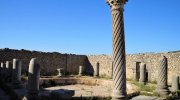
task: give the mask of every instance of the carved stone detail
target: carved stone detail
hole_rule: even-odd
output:
[[[158,82],[157,86],[158,84],[157,89],[158,94],[162,97],[166,97],[169,93],[167,82],[168,70],[168,68],[167,59],[164,55],[160,63],[160,65],[158,69],[158,77],[157,84]]]
[[[110,5],[112,16],[112,21],[113,39],[113,87],[112,100],[122,100],[126,99],[127,94],[126,91],[126,67],[125,50],[125,43],[124,28],[124,24],[123,13],[124,3],[128,0],[106,0],[106,2]]]

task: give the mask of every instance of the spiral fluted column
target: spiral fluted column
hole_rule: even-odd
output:
[[[169,92],[167,83],[168,69],[167,59],[164,55],[163,58],[161,60],[158,70],[158,81],[157,79],[158,82],[157,91],[160,96],[165,97],[167,96]]]
[[[124,4],[128,1],[126,0],[106,0],[106,2],[110,5],[112,16],[112,22],[113,40],[113,87],[112,100],[125,100],[126,98],[127,93],[126,92],[126,67],[125,50],[125,44],[124,27],[124,17],[123,19]]]

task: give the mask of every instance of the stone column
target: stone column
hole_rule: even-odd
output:
[[[0,77],[2,74],[2,63],[1,61],[0,70]]]
[[[148,82],[151,82],[151,67],[152,67],[149,62],[148,67]]]
[[[63,75],[62,70],[64,69],[61,68],[59,68],[57,69],[58,73],[57,77],[61,77]]]
[[[83,72],[83,66],[79,66],[79,76],[82,76]]]
[[[99,77],[99,64],[100,66],[99,62],[97,62],[94,72],[94,77]]]
[[[133,62],[132,71],[133,69],[133,80],[137,81],[137,62]]]
[[[13,59],[13,65],[12,78],[13,87],[16,88],[21,88],[21,73],[22,61],[17,59]]]
[[[6,70],[7,73],[6,76],[7,74],[6,78],[8,79],[6,79],[9,83],[12,79],[12,65],[10,61],[6,61]]]
[[[160,62],[159,68],[158,69],[158,73],[157,86],[157,90],[158,94],[162,97],[167,97],[169,93],[167,82],[168,70],[168,66],[167,59],[164,55]]]
[[[10,61],[6,61],[6,68],[9,69],[10,67]]]
[[[4,64],[5,63],[1,62],[1,68],[4,68]]]
[[[146,64],[145,63],[141,63],[140,66],[140,76],[139,83],[144,84],[145,86],[145,82],[146,72]]]
[[[6,68],[5,63],[1,62],[1,76],[3,81],[6,79],[4,79],[6,72],[5,73]]]
[[[177,92],[179,89],[179,77],[174,75],[172,77],[172,92]]]
[[[112,100],[122,100],[126,99],[127,95],[126,90],[126,69],[125,48],[125,44],[124,27],[124,17],[123,19],[124,4],[128,1],[126,0],[106,0],[106,2],[110,5],[112,16],[112,22],[113,40],[113,87]]]
[[[28,91],[27,100],[38,100],[39,86],[40,71],[40,66],[36,58],[32,58],[29,65],[29,69],[28,80]]]

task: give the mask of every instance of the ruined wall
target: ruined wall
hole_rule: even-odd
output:
[[[4,49],[0,49],[0,62],[10,61],[14,58],[22,59],[23,61],[23,72],[28,71],[29,62],[31,58],[35,57],[38,58],[41,66],[41,75],[54,75],[57,73],[56,69],[58,68],[62,68],[67,71],[67,74],[78,74],[79,66],[81,65],[85,67],[85,73],[89,75],[93,75],[95,67],[98,61],[100,64],[100,76],[107,77],[111,77],[113,73],[112,72],[112,56],[110,55],[93,55],[87,56],[83,55],[63,54],[62,54],[55,52],[49,53],[51,52],[42,52],[34,51],[20,50]],[[172,75],[176,74],[180,75],[180,52],[175,52],[177,53],[159,53],[139,54],[128,54],[126,57],[126,63],[127,77],[128,79],[132,79],[134,78],[134,74],[135,62],[145,62],[147,66],[150,76],[151,81],[155,81],[157,77],[157,68],[159,65],[160,58],[165,55],[168,59],[168,81],[171,82],[171,79]]]
[[[133,70],[135,66],[134,62],[145,62],[148,68],[150,75],[151,81],[155,81],[157,77],[157,68],[159,65],[160,58],[163,56],[166,56],[168,59],[168,82],[171,82],[171,79],[172,75],[180,75],[180,52],[176,52],[178,53],[159,53],[141,54],[128,54],[126,57],[126,62],[127,78],[129,79],[133,79]],[[100,75],[106,74],[107,76],[111,76],[112,66],[112,57],[108,55],[97,55],[95,56],[91,55],[93,56],[88,56],[89,62],[93,65],[91,66],[95,67],[97,62],[101,63],[100,64]]]
[[[6,48],[7,49],[0,49],[0,62],[11,61],[13,60],[13,58],[21,59],[23,61],[23,65],[22,67],[23,73],[28,71],[28,69],[29,63],[31,58],[38,58],[39,61],[41,66],[41,75],[55,75],[57,73],[56,69],[59,68],[64,68],[62,69],[66,70],[67,74],[77,74],[79,69],[79,66],[82,65],[84,66],[85,60],[87,60],[87,57],[83,55],[64,54],[62,54],[55,52],[49,53],[51,52],[40,52],[36,51],[18,50],[14,50]]]

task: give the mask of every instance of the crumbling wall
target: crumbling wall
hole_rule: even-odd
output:
[[[147,67],[148,67],[151,79],[151,81],[156,81],[157,75],[158,70],[157,69],[159,66],[160,58],[162,58],[162,56],[166,56],[168,60],[168,82],[171,82],[171,79],[172,75],[180,75],[180,52],[175,52],[177,53],[156,53],[138,54],[130,54],[126,55],[126,75],[128,79],[133,79],[133,72],[134,66],[135,68],[134,62],[142,62],[146,63]],[[101,63],[100,64],[100,75],[105,74],[108,76],[111,76],[112,68],[112,56],[108,55],[90,55],[89,57],[88,55],[89,62],[93,65],[91,66],[95,67],[97,62]]]
[[[41,75],[54,75],[57,73],[56,69],[59,68],[63,68],[67,75],[68,74],[73,74],[77,75],[79,70],[80,65],[84,66],[84,72],[88,75],[93,75],[95,66],[96,66],[97,62],[99,62],[100,66],[100,76],[107,77],[112,77],[112,69],[113,71],[112,62],[112,56],[110,55],[88,55],[90,56],[82,55],[67,54],[63,54],[56,52],[40,52],[36,51],[20,50],[15,50],[9,49],[5,48],[7,49],[0,49],[0,61],[3,62],[7,61],[11,61],[14,59],[12,58],[22,59],[23,61],[23,72],[27,72],[28,70],[29,62],[31,58],[38,58],[41,66]],[[159,63],[160,59],[162,56],[166,56],[168,60],[168,82],[171,82],[171,79],[172,75],[180,75],[180,52],[172,52],[170,53],[156,53],[136,54],[130,54],[126,55],[126,70],[127,78],[129,79],[133,79],[134,77],[134,69],[135,65],[134,62],[142,62],[146,63],[148,70],[150,74],[151,81],[155,81],[157,77],[157,72],[158,72],[157,68],[159,67]]]
[[[36,58],[38,59],[41,66],[41,75],[55,75],[57,72],[56,68],[63,68],[64,71],[66,71],[66,74],[77,74],[79,69],[80,64],[81,65],[84,66],[84,63],[86,59],[86,56],[84,55],[65,54],[63,54],[56,52],[42,52],[36,51],[20,50],[16,50],[5,48],[7,49],[0,49],[0,61],[5,63],[5,61],[12,61],[14,58],[21,59],[23,63],[22,70],[23,70],[23,74],[27,72],[28,71],[29,63],[31,58]]]

